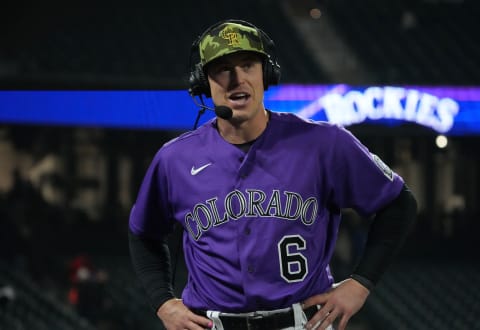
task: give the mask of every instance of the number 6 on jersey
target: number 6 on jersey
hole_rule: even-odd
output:
[[[280,267],[281,275],[284,280],[289,283],[302,281],[308,273],[308,262],[304,255],[298,252],[291,252],[290,249],[302,250],[306,250],[306,241],[299,235],[287,235],[289,236],[284,236],[278,244],[278,248]]]

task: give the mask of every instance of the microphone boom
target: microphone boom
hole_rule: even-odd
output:
[[[203,101],[203,98],[201,98],[201,104],[197,102],[194,96],[192,96],[192,98],[195,104],[200,107],[200,108],[197,115],[193,129],[194,130],[196,129],[200,118],[204,113],[207,109],[208,110],[214,111],[217,117],[227,120],[233,117],[233,110],[229,107],[221,105],[220,106],[216,106],[213,108],[206,106]]]

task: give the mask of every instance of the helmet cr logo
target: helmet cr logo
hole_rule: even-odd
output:
[[[239,39],[239,34],[235,32],[228,31],[228,29],[226,29],[221,32],[221,37],[224,39],[228,40],[228,45],[233,46],[237,46],[240,44]]]

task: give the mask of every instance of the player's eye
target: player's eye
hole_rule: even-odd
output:
[[[231,67],[226,65],[218,65],[220,66],[216,66],[213,70],[214,73],[217,74],[223,73],[226,72],[231,71]]]
[[[252,62],[254,61],[246,61],[248,62],[244,62],[242,66],[244,69],[248,69],[252,67],[254,63]]]

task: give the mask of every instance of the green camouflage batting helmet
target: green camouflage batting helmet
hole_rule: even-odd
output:
[[[226,22],[219,25],[209,31],[200,39],[199,44],[200,59],[202,66],[204,66],[213,60],[225,55],[241,51],[253,51],[268,56],[268,54],[264,48],[263,42],[258,30],[252,27],[233,22]]]

